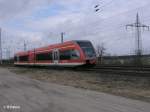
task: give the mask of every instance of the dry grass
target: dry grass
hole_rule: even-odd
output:
[[[150,77],[138,77],[132,76],[118,75],[95,73],[82,72],[65,70],[50,70],[46,69],[28,68],[24,68],[10,67],[9,70],[16,73],[20,75],[25,75],[31,78],[35,79],[49,82],[59,84],[71,86],[78,88],[82,88],[87,89],[94,90],[102,92],[110,93],[112,94],[126,97],[136,99],[145,101],[150,102]]]

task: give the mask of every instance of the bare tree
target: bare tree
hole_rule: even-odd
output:
[[[99,43],[96,47],[96,51],[98,59],[98,63],[101,63],[102,65],[102,58],[104,54],[106,49],[105,50],[104,43],[100,44]]]

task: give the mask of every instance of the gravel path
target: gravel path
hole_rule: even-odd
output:
[[[150,112],[150,104],[144,102],[133,100],[128,99],[121,97],[111,95],[87,90],[78,89],[71,87],[47,83],[40,81],[35,80],[22,76],[17,75],[8,71],[7,69],[1,68],[0,69],[0,112],[53,112]]]

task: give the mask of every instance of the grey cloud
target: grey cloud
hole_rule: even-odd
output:
[[[145,19],[148,19],[150,9],[148,6],[150,0],[141,0],[143,1],[135,0],[125,0],[115,1],[107,6],[102,8],[102,11],[98,13],[94,13],[93,5],[97,3],[92,0],[63,0],[54,2],[63,6],[65,10],[60,11],[59,15],[51,16],[35,21],[30,20],[25,22],[24,26],[31,31],[25,31],[19,32],[14,30],[12,34],[19,38],[24,34],[31,39],[27,39],[32,42],[34,38],[38,35],[37,39],[42,39],[42,45],[46,44],[45,45],[59,42],[60,38],[60,32],[66,32],[65,39],[66,40],[83,39],[87,39],[92,41],[95,45],[100,43],[104,43],[108,53],[122,55],[120,54],[125,54],[134,53],[135,47],[134,43],[135,41],[135,33],[134,29],[128,30],[125,29],[125,25],[129,23],[135,23],[135,16],[138,11],[140,13],[141,21],[142,22],[149,25],[150,21],[145,21]],[[1,12],[5,14],[7,12],[11,14],[8,17],[15,15],[17,16],[19,15],[23,15],[30,9],[34,10],[40,6],[39,4],[43,4],[47,3],[51,3],[51,0],[48,0],[43,2],[40,0],[35,0],[22,2],[26,0],[16,0],[12,3],[12,7],[7,0],[6,6],[11,8],[2,8]],[[146,50],[150,47],[148,42],[150,41],[148,37],[149,37],[149,32],[145,32],[142,36],[143,40],[143,48],[146,52],[150,52],[150,51]],[[5,6],[5,1],[2,6]],[[102,1],[105,3],[108,3],[106,1]],[[36,32],[31,32],[34,30]],[[12,11],[8,12],[12,9]],[[30,13],[33,11],[29,11]],[[1,2],[0,5],[1,7]]]
[[[11,19],[10,20],[15,17],[21,15],[19,16],[24,16],[24,14],[28,12],[29,13],[31,13],[34,9],[44,5],[45,4],[49,3],[53,0],[0,0],[0,19],[9,19],[7,20]]]

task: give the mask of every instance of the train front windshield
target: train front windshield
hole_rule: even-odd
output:
[[[96,54],[92,45],[91,42],[77,42],[80,47],[81,47],[85,54],[87,58],[92,58],[96,57]]]

